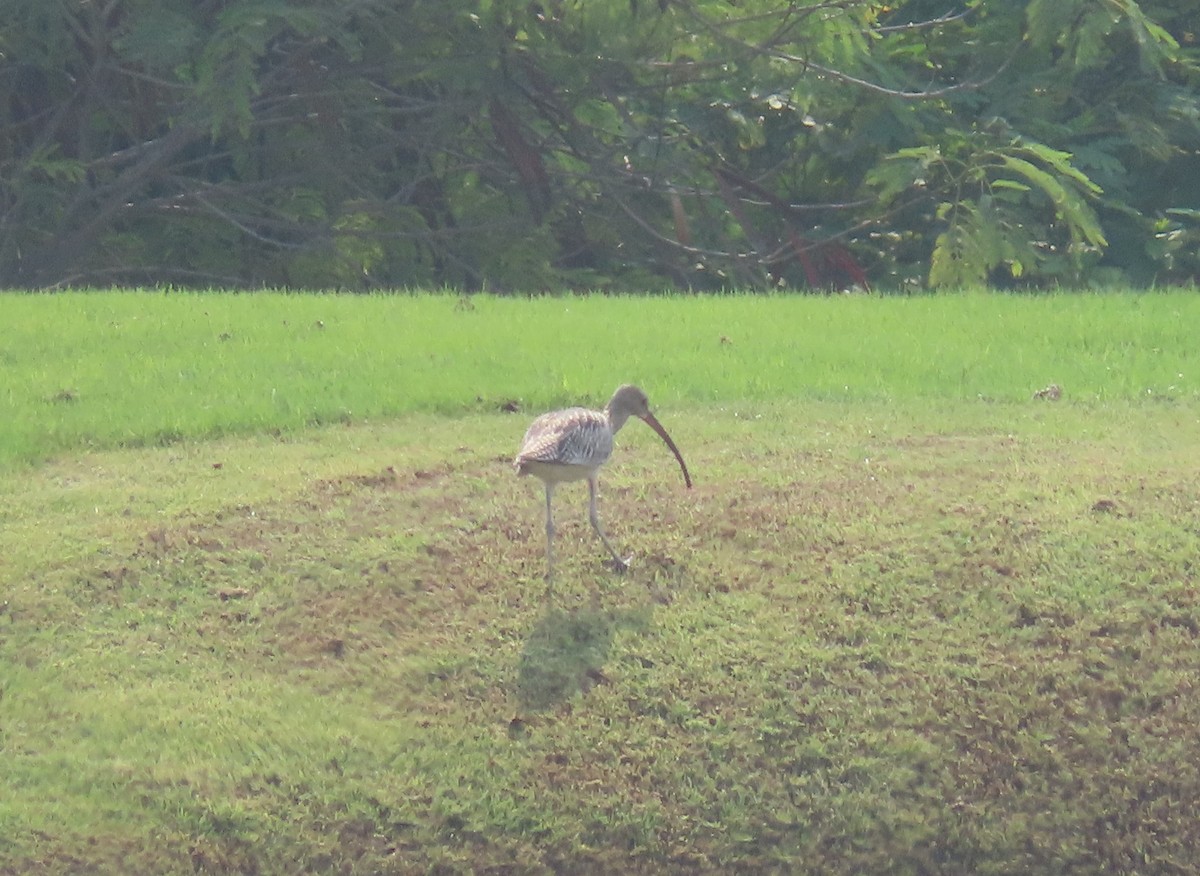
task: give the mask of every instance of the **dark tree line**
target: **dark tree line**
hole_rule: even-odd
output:
[[[506,290],[919,287],[984,282],[1019,286],[1194,282],[1200,271],[1200,68],[1195,0],[804,0],[309,0],[0,0],[0,285],[23,288],[150,284],[370,289],[403,286]]]

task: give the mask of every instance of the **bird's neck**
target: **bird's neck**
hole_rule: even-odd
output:
[[[615,435],[625,424],[630,416],[629,412],[619,408],[615,409],[606,406],[605,412],[611,432]]]

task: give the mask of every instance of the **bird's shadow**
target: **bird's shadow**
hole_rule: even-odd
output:
[[[609,657],[615,635],[620,629],[647,630],[651,624],[651,607],[605,610],[596,605],[569,610],[549,604],[527,639],[518,663],[517,694],[524,708],[530,710],[544,710],[566,700],[577,692],[584,692],[607,681],[602,669]]]

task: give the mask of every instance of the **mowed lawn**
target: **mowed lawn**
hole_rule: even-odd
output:
[[[809,400],[1022,401],[1054,382],[1072,403],[1200,398],[1200,357],[1193,328],[1200,323],[1200,296],[1190,292],[1013,296],[978,293],[922,297],[684,296],[522,298],[440,295],[344,296],[314,294],[99,292],[44,295],[0,294],[0,362],[6,378],[0,389],[0,465],[41,460],[65,451],[134,446],[398,416],[415,412],[461,415],[518,406],[529,412],[580,403],[601,406],[619,382],[643,383],[655,404]]]
[[[0,359],[26,382],[8,386],[0,522],[0,873],[448,872],[1186,873],[1200,844],[1200,595],[1200,416],[1189,295],[821,299],[494,299],[113,295],[0,298],[0,314],[21,319],[0,343]],[[601,517],[632,570],[615,576],[587,524],[585,487],[558,491],[559,579],[546,589],[541,486],[514,477],[509,462],[532,415],[572,399],[601,404],[620,380],[640,381],[683,452],[697,484],[686,491],[670,454],[643,424],[629,424],[602,482]],[[1056,382],[1058,401],[1032,395]]]

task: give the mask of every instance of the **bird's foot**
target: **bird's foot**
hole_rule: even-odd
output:
[[[608,565],[613,571],[619,574],[625,573],[629,570],[633,557],[632,556],[622,559],[615,557],[613,559]]]

